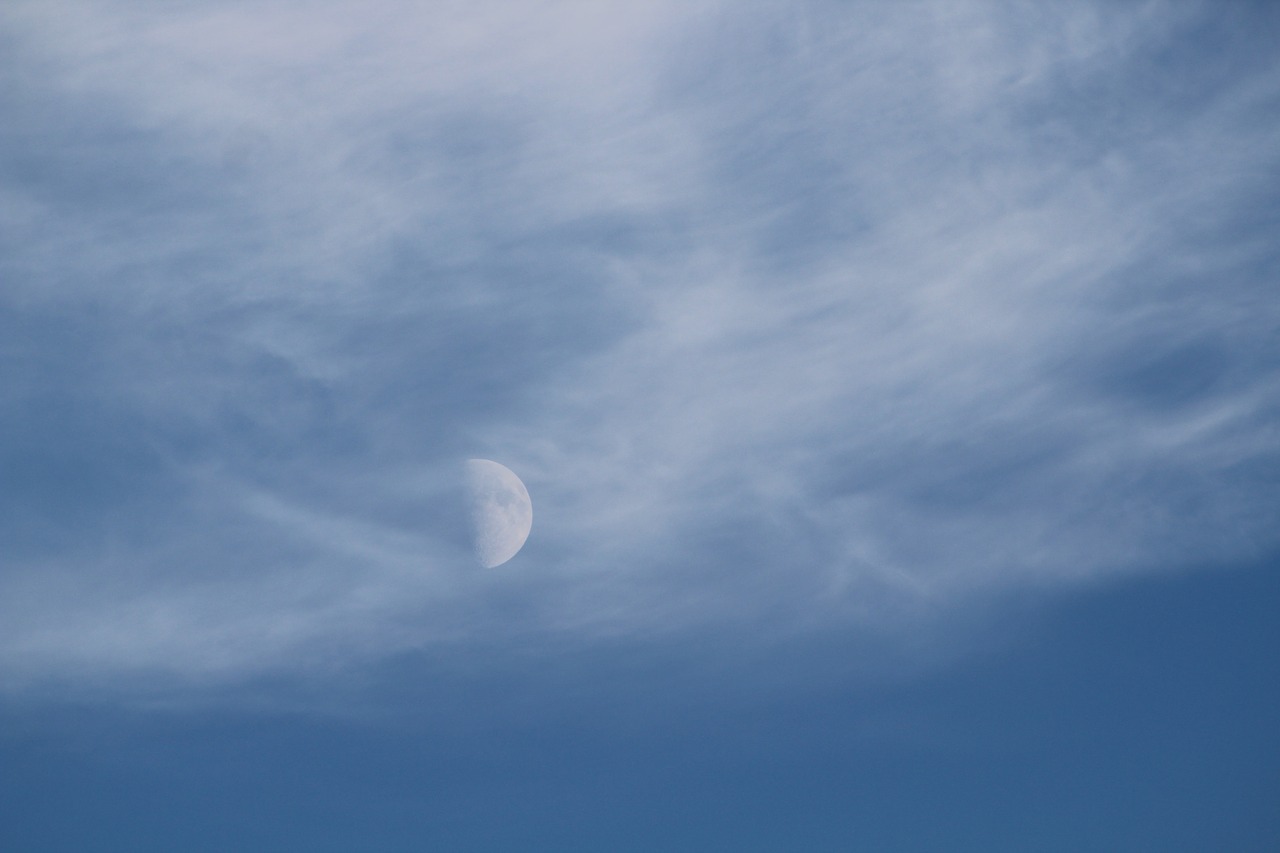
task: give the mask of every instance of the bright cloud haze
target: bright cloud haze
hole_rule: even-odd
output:
[[[786,643],[840,637],[841,673],[938,666],[988,642],[1018,643],[1014,601],[1066,601],[1135,580],[1177,579],[1271,559],[1280,547],[1280,299],[1277,294],[1280,151],[1280,18],[1268,4],[1012,3],[182,3],[13,0],[0,18],[0,693],[12,709],[65,700],[193,708],[290,691],[291,708],[377,704],[350,685],[419,655],[446,669],[494,659],[593,660],[607,649],[685,648],[692,671],[784,680]],[[518,473],[534,500],[534,530],[517,558],[492,571],[474,565],[456,478],[467,457],[495,459]],[[761,676],[740,661],[773,659]]]

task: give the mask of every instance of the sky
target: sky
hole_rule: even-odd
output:
[[[1280,846],[1280,626],[1280,8],[1268,3],[748,2],[202,2],[11,0],[0,6],[0,714],[0,848],[29,851],[421,851],[1273,850]],[[533,500],[533,529],[521,553],[495,569],[475,564],[459,481],[466,458],[494,459],[520,475]]]

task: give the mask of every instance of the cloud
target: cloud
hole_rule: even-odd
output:
[[[646,4],[643,10],[488,3],[432,8],[393,4],[188,7],[17,4],[6,10],[8,102],[19,122],[3,139],[4,390],[7,566],[0,575],[0,686],[104,682],[218,684],[480,642],[653,638],[691,630],[743,637],[847,627],[899,636],[1014,589],[1046,590],[1245,557],[1275,547],[1277,370],[1270,211],[1280,125],[1270,117],[1280,75],[1244,19],[1193,6],[1032,10],[977,4],[747,6]],[[498,459],[521,474],[536,501],[534,534],[509,572],[469,570],[451,489],[454,463],[471,455]],[[1203,76],[1183,71],[1229,36],[1235,58]]]

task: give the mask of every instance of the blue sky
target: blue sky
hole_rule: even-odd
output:
[[[1280,296],[1280,15],[1269,4],[747,3],[543,4],[16,2],[0,10],[0,832],[0,846],[26,850],[940,850],[1265,850],[1280,842],[1275,608],[1280,602]],[[466,457],[493,458],[519,473],[534,499],[534,530],[520,555],[492,571],[472,563],[456,475]]]

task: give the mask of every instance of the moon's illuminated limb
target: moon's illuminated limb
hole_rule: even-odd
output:
[[[527,489],[516,474],[501,464],[486,459],[469,459],[466,465],[467,483],[476,557],[484,567],[492,568],[508,561],[521,549],[529,534],[532,523],[532,505]]]

